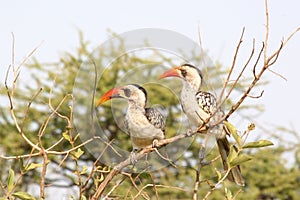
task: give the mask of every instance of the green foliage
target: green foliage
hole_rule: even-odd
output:
[[[274,144],[270,141],[266,140],[258,140],[260,141],[246,143],[243,147],[244,148],[257,148],[269,146],[273,145]]]

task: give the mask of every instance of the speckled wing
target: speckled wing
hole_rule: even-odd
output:
[[[211,115],[215,113],[217,109],[217,104],[216,99],[211,93],[202,91],[200,91],[196,93],[196,99],[198,103],[199,106],[207,113]]]
[[[157,108],[153,108],[152,107],[148,108],[145,108],[145,114],[150,123],[156,127],[156,128],[160,129],[165,133],[166,120],[165,118]]]
[[[123,122],[123,126],[124,128],[126,133],[129,134],[130,134],[128,123],[127,118],[126,120],[126,116]]]
[[[196,97],[199,107],[202,109],[211,116],[211,117],[208,124],[210,128],[209,129],[209,133],[216,136],[218,139],[219,137],[221,138],[225,137],[226,133],[223,128],[223,123],[220,123],[220,121],[224,115],[223,111],[220,109],[218,109],[216,99],[211,93],[202,91],[200,91],[196,93]]]

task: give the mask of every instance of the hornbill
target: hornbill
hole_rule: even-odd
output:
[[[183,65],[172,68],[168,70],[159,77],[159,79],[170,77],[178,77],[182,79],[183,85],[181,92],[181,102],[182,108],[188,119],[191,125],[199,127],[204,126],[203,123],[210,119],[207,125],[208,127],[208,133],[213,134],[216,138],[224,169],[228,170],[227,158],[229,154],[230,145],[226,137],[228,132],[224,126],[222,122],[218,122],[223,118],[224,114],[221,109],[218,108],[216,98],[211,93],[202,91],[200,89],[203,77],[202,73],[199,69],[194,66],[190,64],[183,64]],[[232,168],[227,177],[229,180],[234,182],[239,185],[244,185],[244,181],[241,174],[240,165]]]
[[[101,97],[96,105],[97,107],[106,101],[115,98],[121,98],[127,100],[128,104],[128,108],[125,116],[124,125],[130,136],[133,148],[133,150],[131,153],[131,160],[133,164],[136,162],[135,153],[140,149],[152,144],[154,148],[158,141],[165,138],[165,125],[166,127],[165,117],[161,114],[157,108],[146,107],[147,101],[147,93],[145,89],[139,85],[135,84],[131,84],[121,87],[117,87],[110,90]]]

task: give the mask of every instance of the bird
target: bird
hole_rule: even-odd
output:
[[[193,65],[188,63],[186,63],[179,66],[174,67],[164,72],[159,78],[160,79],[171,77],[177,77],[181,79],[183,83],[180,99],[182,108],[190,123],[193,126],[199,127],[208,126],[208,133],[209,133],[215,136],[223,165],[224,170],[228,170],[227,158],[229,154],[230,149],[230,145],[227,136],[228,132],[225,127],[223,123],[220,123],[220,121],[224,115],[223,111],[217,106],[217,102],[215,96],[208,92],[202,91],[201,88],[203,77],[201,70]],[[230,181],[234,182],[239,185],[244,185],[244,181],[241,173],[240,166],[236,166],[231,169],[227,177]],[[206,124],[203,124],[208,120],[210,121]]]
[[[119,98],[126,100],[128,103],[128,108],[126,112],[124,123],[124,127],[129,134],[133,148],[130,157],[132,164],[134,164],[137,162],[136,157],[136,153],[140,150],[152,144],[153,147],[156,147],[159,140],[165,139],[165,135],[166,119],[156,107],[146,107],[148,99],[147,95],[147,91],[141,86],[137,84],[129,84],[124,86],[114,88],[105,93],[99,100],[95,107],[97,107],[110,99]]]

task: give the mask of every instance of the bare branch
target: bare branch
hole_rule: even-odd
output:
[[[264,56],[264,65],[268,64],[267,63],[267,49],[268,45],[269,31],[269,19],[268,4],[268,0],[265,0],[265,22],[266,20],[265,29],[265,34],[264,49],[263,48]]]
[[[167,188],[171,189],[169,188],[174,189],[178,189],[176,190],[187,192],[186,190],[179,187],[175,187],[163,185],[156,185],[154,186],[154,184],[148,184],[144,186],[140,191],[134,198],[135,199],[139,196],[142,191],[148,187],[155,187]]]
[[[226,80],[224,84],[221,92],[218,99],[219,105],[221,101],[226,88],[228,84],[236,62],[238,53],[243,39],[244,31],[245,33],[245,28],[243,28],[242,33],[241,35],[237,46],[236,49],[233,60],[231,67],[227,76]]]
[[[249,64],[251,60],[253,57],[255,50],[255,40],[253,40],[253,44],[251,52],[248,59],[244,65],[244,66],[236,79],[229,90],[226,96],[223,100],[222,103],[219,104],[219,108],[221,108],[221,107],[229,97],[234,89],[235,89],[237,84],[242,76],[245,70]]]
[[[286,81],[287,81],[287,78],[286,78],[282,75],[277,72],[275,72],[275,71],[270,69],[269,67],[268,70],[269,71],[277,76],[278,76]]]
[[[261,94],[257,96],[253,96],[248,94],[247,97],[252,98],[261,98],[264,92],[264,90],[262,90]]]

